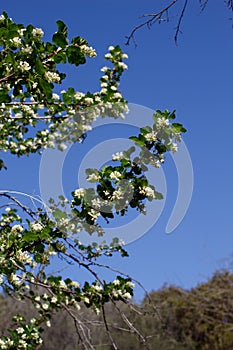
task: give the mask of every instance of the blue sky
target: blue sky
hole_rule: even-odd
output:
[[[177,175],[172,158],[168,156],[164,171],[167,183],[167,195],[164,209],[155,226],[141,238],[127,246],[130,256],[127,260],[118,257],[113,259],[114,265],[138,279],[149,290],[159,288],[165,282],[179,285],[186,289],[206,280],[217,268],[228,267],[233,245],[232,194],[233,165],[232,161],[233,131],[232,67],[233,49],[231,22],[227,19],[232,16],[221,1],[210,1],[205,12],[199,15],[198,1],[191,1],[184,18],[178,47],[173,40],[175,22],[153,26],[150,30],[143,29],[136,34],[137,48],[132,44],[124,47],[125,36],[129,34],[134,25],[139,23],[138,17],[144,13],[151,13],[156,10],[154,1],[142,1],[136,0],[111,2],[103,0],[89,2],[65,1],[10,1],[2,0],[0,9],[5,11],[17,22],[26,24],[30,23],[43,29],[48,40],[56,29],[56,20],[61,19],[68,25],[70,36],[80,35],[86,38],[91,46],[95,46],[98,56],[76,71],[69,69],[64,87],[73,86],[80,91],[96,91],[99,87],[100,67],[104,64],[102,59],[109,45],[120,44],[129,57],[128,63],[129,69],[125,72],[120,88],[126,99],[130,102],[154,109],[176,109],[178,121],[184,124],[188,131],[185,135],[184,139],[192,160],[194,175],[194,187],[192,200],[186,215],[178,227],[169,235],[164,232],[176,199],[177,191]],[[39,156],[17,160],[9,156],[8,164],[9,170],[1,173],[1,187],[23,191],[33,194],[38,194],[39,188],[38,172],[39,166]],[[114,131],[103,127],[89,135],[90,141],[83,149],[74,150],[64,169],[64,187],[68,189],[72,185],[76,186],[78,164],[88,150],[110,137],[126,137],[132,130],[116,127]],[[136,297],[140,298],[143,294],[138,289]],[[164,1],[158,1],[158,10],[162,5]],[[75,271],[70,272],[75,275]]]

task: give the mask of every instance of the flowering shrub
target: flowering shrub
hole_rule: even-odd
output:
[[[171,122],[175,117],[174,113],[157,111],[154,115],[154,125],[141,128],[139,136],[130,137],[136,146],[122,152],[118,152],[112,156],[112,164],[99,169],[86,169],[87,180],[96,184],[96,188],[77,188],[72,193],[72,202],[61,196],[58,204],[52,198],[50,208],[41,207],[36,210],[27,206],[8,191],[1,191],[0,195],[2,199],[0,229],[0,284],[4,291],[21,299],[29,299],[37,311],[37,317],[27,321],[23,316],[17,315],[8,334],[0,339],[1,349],[38,349],[42,343],[41,333],[45,326],[50,327],[53,310],[65,309],[73,318],[72,309],[80,309],[81,304],[93,308],[96,313],[104,312],[104,303],[120,301],[127,302],[133,295],[134,284],[129,277],[119,273],[115,280],[108,282],[101,279],[94,268],[100,266],[96,260],[102,256],[110,256],[118,252],[123,257],[127,255],[122,242],[115,237],[110,245],[94,243],[86,246],[78,240],[78,233],[82,231],[103,235],[104,231],[98,220],[102,218],[108,221],[114,218],[114,214],[125,215],[129,208],[145,213],[146,200],[161,199],[162,195],[149,182],[146,176],[148,163],[158,167],[164,162],[164,152],[177,150],[177,144],[181,139],[181,133],[185,131],[181,124]],[[3,152],[9,152],[19,157],[33,153],[41,153],[42,149],[51,148],[66,149],[68,143],[79,142],[86,138],[86,130],[91,130],[93,122],[99,117],[123,118],[127,110],[127,103],[119,90],[120,78],[127,65],[122,61],[127,58],[119,46],[110,46],[105,58],[110,64],[101,68],[100,91],[83,93],[71,87],[58,93],[54,92],[66,77],[58,68],[58,63],[71,64],[77,66],[86,63],[86,57],[95,57],[96,53],[86,40],[78,36],[68,40],[68,28],[61,20],[57,21],[58,31],[52,36],[52,42],[44,42],[42,29],[15,23],[5,12],[0,17],[0,44],[1,48],[0,63],[0,147]],[[58,275],[47,274],[46,270],[54,254],[87,270],[94,281],[90,283],[72,280]],[[79,320],[74,319],[82,343],[85,349],[94,349],[88,336],[88,330]],[[7,169],[6,161],[0,160],[0,169]],[[137,146],[140,151],[137,157],[132,156]],[[132,324],[128,321],[127,326],[133,330]]]

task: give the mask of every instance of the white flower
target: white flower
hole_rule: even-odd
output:
[[[4,280],[3,279],[3,275],[0,275],[0,285],[3,284]]]
[[[111,53],[107,53],[107,55],[106,53],[104,57],[107,59],[111,59],[112,57]]]
[[[67,287],[66,283],[62,280],[60,281],[59,282],[59,287],[61,288],[65,288],[63,289],[67,288]]]
[[[114,285],[120,285],[120,283],[119,279],[117,279],[112,282]]]
[[[128,55],[125,53],[123,53],[122,56],[122,58],[127,59],[128,59]]]
[[[60,82],[60,78],[59,74],[55,72],[48,71],[46,72],[45,73],[45,78],[46,78],[48,82],[58,82],[56,83]]]
[[[24,231],[23,227],[20,225],[17,224],[15,225],[11,228],[11,231],[13,234],[22,232],[23,231]]]
[[[120,67],[124,69],[124,70],[128,69],[128,66],[123,62],[119,62],[118,65]]]
[[[102,88],[105,88],[109,85],[105,82],[102,82],[101,85]]]
[[[67,149],[67,145],[63,143],[61,143],[60,145],[59,143],[58,149],[61,151],[63,151]]]
[[[24,329],[21,327],[20,327],[16,329],[16,331],[19,335],[20,334],[24,333]]]
[[[96,182],[100,180],[100,175],[93,173],[89,175],[88,174],[87,181],[92,182]]]
[[[4,209],[6,210],[5,211],[8,213],[12,210],[10,209],[12,208],[8,207]]]
[[[120,160],[124,158],[124,156],[123,152],[118,152],[112,155],[112,160],[115,161]]]
[[[88,214],[91,216],[93,221],[95,221],[98,217],[99,215],[100,217],[100,213],[94,209],[92,208],[89,212]]]
[[[19,47],[21,45],[21,41],[20,37],[15,37],[12,39],[10,39],[10,41],[14,46]]]
[[[128,286],[134,288],[135,286],[135,284],[133,282],[129,281],[125,284]]]
[[[165,118],[160,118],[160,116],[157,120],[156,125],[160,127],[164,127],[169,126],[169,120]]]
[[[33,48],[27,44],[26,46],[22,48],[22,53],[31,54],[33,50]]]
[[[43,226],[39,223],[33,222],[35,223],[31,223],[30,225],[32,229],[33,230],[37,232],[41,231],[43,228]]]
[[[18,67],[22,72],[27,71],[28,71],[32,68],[31,67],[26,61],[21,61],[18,66]]]
[[[93,57],[97,56],[95,49],[92,47],[88,47],[87,45],[83,45],[80,47],[84,55],[85,55],[89,57]]]
[[[110,177],[112,180],[116,180],[116,181],[120,179],[121,175],[121,173],[117,171],[113,171],[110,175]]]
[[[80,99],[84,96],[84,93],[80,92],[76,92],[74,96],[75,98],[79,100]]]
[[[73,281],[70,283],[72,287],[73,286],[75,288],[79,288],[80,286],[80,285],[77,281]]]
[[[122,295],[122,296],[127,299],[131,299],[132,296],[131,295],[129,292],[127,292]]]
[[[156,134],[153,130],[152,132],[148,133],[145,135],[145,139],[150,142],[152,141],[156,141]]]
[[[59,98],[60,98],[58,94],[54,93],[52,95],[53,100],[54,99],[59,100]]]
[[[114,50],[114,46],[109,46],[108,49],[110,51]]]
[[[40,28],[34,28],[32,31],[32,35],[37,38],[39,38],[43,36],[44,34],[43,30]]]
[[[102,73],[103,72],[106,72],[110,69],[106,66],[105,66],[101,68]]]
[[[151,199],[155,198],[155,194],[154,190],[150,187],[148,186],[146,186],[142,188],[138,188],[140,189],[139,193],[143,194],[147,197],[149,198],[153,198]]]
[[[80,199],[80,198],[84,197],[86,190],[84,188],[80,188],[74,191],[74,196]]]
[[[122,95],[118,92],[117,92],[113,94],[113,97],[116,98],[122,98]]]
[[[107,89],[106,88],[102,88],[100,92],[103,94],[106,94],[107,93]]]
[[[51,327],[51,323],[50,320],[47,320],[46,322],[46,326],[49,327]]]
[[[93,103],[93,98],[87,97],[86,96],[85,101],[86,103],[91,104]]]
[[[49,304],[48,303],[44,303],[43,302],[42,307],[44,310],[48,310],[49,308]]]
[[[178,150],[178,145],[176,143],[172,143],[170,149],[172,152],[173,153],[177,152]]]

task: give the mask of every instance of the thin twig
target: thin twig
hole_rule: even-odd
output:
[[[129,45],[130,41],[133,40],[136,47],[136,44],[134,36],[136,31],[145,26],[146,26],[150,27],[153,23],[155,21],[161,22],[163,14],[165,13],[167,14],[169,9],[179,0],[173,0],[171,3],[164,8],[158,12],[154,14],[147,14],[142,16],[145,17],[150,17],[150,19],[134,27],[129,36],[126,36],[127,41],[126,41],[125,45]]]
[[[178,37],[180,33],[182,33],[180,29],[181,25],[184,15],[188,1],[189,0],[185,0],[182,10],[180,17],[179,15],[178,23],[177,25],[175,34],[174,39],[176,45],[178,45]]]

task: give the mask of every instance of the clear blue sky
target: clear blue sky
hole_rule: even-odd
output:
[[[233,109],[232,86],[233,70],[232,66],[233,48],[231,22],[227,19],[232,16],[221,1],[210,1],[204,13],[199,15],[198,1],[191,1],[182,25],[183,34],[179,38],[179,46],[175,46],[173,39],[175,22],[153,26],[151,30],[143,29],[136,34],[137,48],[132,44],[124,48],[125,37],[131,30],[134,25],[139,23],[138,17],[144,13],[151,13],[156,10],[155,3],[164,4],[164,1],[141,1],[137,0],[110,2],[105,0],[82,2],[72,0],[58,1],[11,1],[1,0],[0,10],[5,10],[17,22],[26,24],[30,23],[43,29],[48,40],[56,29],[56,20],[61,19],[68,25],[70,36],[80,35],[86,38],[96,49],[98,57],[76,71],[68,70],[72,74],[66,80],[64,87],[72,86],[81,91],[96,91],[98,87],[99,70],[103,63],[102,57],[109,45],[120,44],[129,56],[128,64],[129,68],[122,79],[121,90],[128,101],[153,109],[176,109],[178,118],[188,130],[184,138],[192,159],[195,180],[192,200],[186,216],[173,233],[167,236],[165,228],[175,202],[177,191],[177,176],[172,159],[168,157],[165,172],[167,184],[167,198],[163,212],[155,226],[143,237],[126,247],[131,255],[127,260],[118,258],[112,259],[115,265],[141,281],[148,290],[159,288],[164,282],[177,284],[185,288],[189,288],[207,279],[218,268],[227,267],[233,249],[233,192],[232,188],[233,170],[232,156],[233,144]],[[39,194],[38,178],[39,156],[17,160],[11,156],[8,161],[9,171],[1,173],[1,187],[23,191],[33,194]],[[67,161],[64,178],[64,188],[67,184],[75,184],[78,164],[85,152],[79,148],[77,157]],[[107,139],[109,135],[103,127],[99,133],[95,131],[95,144]],[[112,137],[125,137],[124,131],[117,127]],[[75,158],[77,163],[75,170],[70,166]],[[136,297],[140,298],[143,294],[137,290]]]

